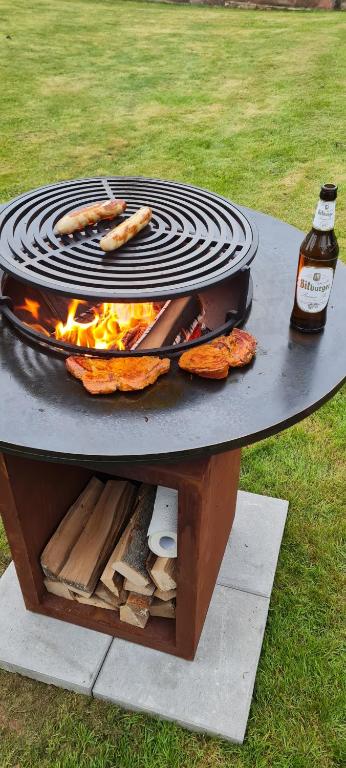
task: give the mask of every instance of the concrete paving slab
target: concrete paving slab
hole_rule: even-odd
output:
[[[94,697],[110,701],[125,708],[144,712],[174,721],[192,730],[196,730],[239,743],[243,742],[269,606],[269,599],[218,585],[214,592],[195,660],[190,662],[156,651],[114,639],[93,690]]]
[[[16,672],[25,676],[74,691],[90,695],[94,684],[112,640],[110,636],[26,611],[14,566],[12,562],[0,580],[0,667],[8,671]]]
[[[0,667],[49,683],[111,701],[132,710],[138,710],[177,722],[191,730],[197,730],[240,743],[244,738],[278,556],[288,508],[288,502],[239,491],[236,517],[194,662],[189,662],[124,641],[26,611],[13,564],[7,570],[0,580]]]
[[[242,590],[270,598],[288,509],[288,501],[246,492],[239,490],[237,500],[236,513],[230,538],[225,553],[218,579],[218,584]]]

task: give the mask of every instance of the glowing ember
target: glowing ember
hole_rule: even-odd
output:
[[[30,326],[48,336],[53,335],[56,339],[71,343],[76,346],[99,349],[113,349],[124,350],[132,347],[137,340],[154,321],[161,308],[161,304],[147,303],[104,303],[91,309],[87,302],[73,298],[69,305],[66,322],[49,320],[49,325],[53,325],[54,331],[50,334],[47,329],[37,323],[30,323]],[[16,309],[28,312],[36,320],[40,319],[41,308],[39,302],[25,298],[24,303]],[[81,313],[80,307],[86,307]],[[79,311],[78,320],[76,317]]]

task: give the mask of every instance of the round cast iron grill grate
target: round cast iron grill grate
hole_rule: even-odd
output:
[[[22,281],[70,296],[107,301],[142,301],[178,297],[202,291],[209,286],[228,279],[253,259],[257,250],[258,240],[256,229],[238,209],[227,199],[203,189],[179,183],[136,177],[97,177],[63,182],[39,188],[13,199],[0,213],[0,263],[4,270]],[[102,222],[73,235],[58,237],[53,232],[56,221],[66,213],[88,204],[112,197],[124,198],[127,202],[127,209],[124,215],[111,222]],[[113,253],[105,255],[98,245],[103,234],[144,205],[150,205],[154,212],[150,224],[135,238]]]

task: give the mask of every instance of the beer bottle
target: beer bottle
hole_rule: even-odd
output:
[[[333,281],[339,250],[338,243],[334,232],[335,202],[337,195],[337,187],[333,184],[324,184],[321,188],[320,196],[313,221],[312,228],[301,244],[296,281],[295,301],[291,317],[291,325],[300,331],[307,332],[317,332],[322,330],[326,324],[327,307]]]

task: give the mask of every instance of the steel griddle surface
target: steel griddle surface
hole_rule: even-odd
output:
[[[130,461],[153,461],[196,456],[241,446],[279,431],[313,411],[339,387],[345,375],[344,316],[344,299],[346,292],[346,268],[339,263],[331,297],[327,327],[321,335],[303,335],[290,331],[289,326],[299,245],[303,234],[296,229],[262,214],[252,212],[260,232],[260,249],[252,267],[255,299],[246,328],[258,338],[258,352],[255,362],[248,368],[233,370],[224,382],[203,380],[180,372],[174,362],[171,372],[143,392],[96,397],[89,395],[78,381],[68,375],[61,359],[49,357],[24,343],[2,319],[0,323],[0,446],[5,451],[63,462]]]

